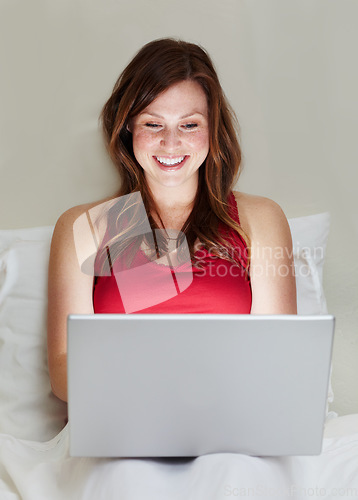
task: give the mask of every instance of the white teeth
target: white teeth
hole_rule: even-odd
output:
[[[179,164],[180,163],[184,160],[185,156],[183,156],[181,157],[174,158],[156,157],[156,158],[160,163],[166,166],[170,166]]]

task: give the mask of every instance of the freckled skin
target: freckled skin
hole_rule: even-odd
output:
[[[194,198],[198,182],[198,170],[204,161],[209,151],[209,139],[208,108],[206,96],[198,82],[184,81],[172,86],[160,95],[139,115],[133,118],[129,126],[133,139],[133,148],[136,159],[143,168],[149,187],[162,198],[169,197],[180,200]],[[153,156],[174,158],[189,155],[185,161],[182,168],[176,171],[162,170]]]

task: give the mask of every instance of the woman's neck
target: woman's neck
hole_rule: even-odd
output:
[[[151,191],[155,202],[157,205],[159,212],[164,214],[176,216],[180,214],[189,214],[193,208],[198,186],[197,182],[188,186],[187,183],[173,187],[168,187],[160,185],[148,185]]]

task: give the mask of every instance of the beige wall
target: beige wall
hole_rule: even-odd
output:
[[[97,123],[98,115],[120,71],[139,48],[152,39],[165,36],[177,36],[203,45],[214,58],[224,88],[241,122],[245,169],[237,189],[270,197],[280,204],[289,218],[326,211],[331,213],[332,223],[325,268],[325,287],[329,311],[337,316],[333,377],[335,401],[332,409],[341,414],[358,413],[358,266],[356,257],[358,245],[357,188],[358,183],[357,112],[358,72],[356,62],[358,3],[354,0],[245,0],[151,0],[88,0],[34,1],[6,0],[0,4],[0,57],[1,61],[0,168],[1,228],[15,228],[54,224],[60,214],[73,205],[96,200],[113,193],[119,179],[106,155]]]

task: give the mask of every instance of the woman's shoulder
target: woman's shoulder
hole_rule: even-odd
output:
[[[79,216],[91,210],[94,212],[98,212],[99,210],[103,210],[109,205],[112,200],[117,199],[112,196],[103,199],[92,202],[82,204],[71,207],[61,214],[58,220],[70,220]]]
[[[54,235],[60,238],[72,238],[74,233],[75,224],[77,224],[78,229],[92,223],[100,235],[103,236],[106,228],[106,217],[104,217],[111,205],[111,202],[115,197],[108,197],[97,201],[74,206],[68,209],[60,215],[55,225],[54,231]]]
[[[247,233],[251,240],[262,241],[278,240],[287,241],[291,238],[288,222],[283,210],[278,203],[271,199],[263,196],[255,195],[236,191],[232,191],[236,200],[241,227]]]

